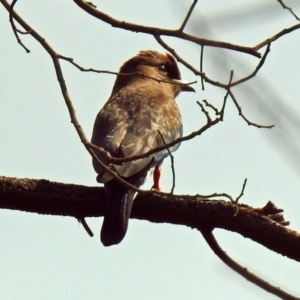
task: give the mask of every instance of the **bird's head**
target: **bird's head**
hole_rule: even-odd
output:
[[[150,50],[142,50],[138,54],[127,61],[122,65],[119,71],[120,75],[118,75],[113,89],[113,93],[130,83],[134,80],[151,80],[164,85],[167,84],[169,88],[173,90],[175,96],[182,91],[195,91],[194,88],[182,81],[179,69],[175,59],[171,54],[167,53],[163,54],[156,51]]]

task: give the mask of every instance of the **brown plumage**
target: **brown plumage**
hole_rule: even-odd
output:
[[[92,143],[103,148],[115,157],[129,157],[145,153],[151,149],[156,148],[172,141],[182,136],[182,125],[180,112],[174,98],[182,91],[195,91],[192,87],[182,84],[179,69],[173,56],[148,50],[142,52],[125,62],[120,69],[120,73],[125,75],[118,75],[110,97],[98,114],[95,123],[92,138]],[[101,241],[106,246],[117,244],[122,240],[126,232],[135,192],[126,188],[104,170],[94,159],[93,166],[98,174],[97,181],[104,183],[107,196],[107,206],[101,233]],[[145,158],[125,163],[121,165],[107,165],[122,178],[133,185],[140,187],[144,182],[148,173],[155,169],[155,179],[154,188],[158,189],[159,168],[168,153],[166,149]],[[177,144],[168,150],[174,151],[180,146]],[[97,153],[98,157],[103,161],[101,154]],[[163,135],[164,141],[161,136],[158,131]]]

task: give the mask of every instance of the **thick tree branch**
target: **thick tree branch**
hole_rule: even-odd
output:
[[[131,218],[146,220],[156,223],[167,223],[187,226],[193,228],[203,227],[224,229],[238,233],[278,253],[300,262],[300,234],[281,225],[265,215],[266,211],[262,209],[255,209],[246,205],[238,204],[239,212],[235,217],[236,206],[230,202],[216,200],[212,201],[195,196],[190,196],[163,194],[152,192],[137,196],[133,209]],[[18,210],[43,214],[70,216],[79,219],[86,217],[96,217],[103,216],[105,204],[105,193],[103,188],[95,187],[89,187],[51,182],[46,180],[21,179],[5,177],[0,177],[0,207],[5,209]]]

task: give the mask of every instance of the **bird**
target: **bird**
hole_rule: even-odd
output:
[[[143,50],[125,62],[121,67],[114,83],[110,97],[96,117],[92,134],[91,143],[106,151],[115,158],[126,158],[146,153],[150,150],[171,142],[181,137],[183,132],[181,115],[175,99],[181,91],[195,91],[193,87],[185,83],[181,78],[180,72],[175,58],[170,53],[162,53],[152,50]],[[134,199],[136,195],[136,191],[122,184],[99,163],[97,159],[93,157],[93,166],[97,174],[97,181],[104,184],[106,195],[106,207],[100,236],[103,246],[109,246],[119,244],[123,239],[126,233]],[[95,150],[96,156],[112,171],[128,183],[138,188],[143,185],[149,175],[153,173],[154,184],[153,189],[160,190],[159,181],[162,161],[169,155],[168,149],[171,152],[177,151],[179,143],[171,147],[152,154],[147,157],[119,164],[112,164],[104,157],[103,152]]]

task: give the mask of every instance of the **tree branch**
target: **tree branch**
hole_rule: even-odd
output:
[[[225,229],[239,234],[259,243],[269,249],[300,262],[300,234],[275,222],[270,216],[274,213],[263,209],[256,209],[243,204],[238,204],[239,212],[235,217],[236,207],[233,203],[219,200],[210,201],[197,196],[189,196],[165,194],[156,192],[149,192],[138,195],[135,201],[131,217],[156,223],[168,223],[195,228],[204,227]],[[89,187],[51,182],[46,180],[21,179],[6,177],[0,177],[0,207],[5,209],[18,210],[34,213],[75,217],[77,219],[103,216],[105,205],[105,193],[103,188],[97,187]]]
[[[128,22],[118,20],[113,18],[92,6],[87,2],[83,0],[74,0],[75,3],[86,12],[91,15],[114,27],[123,29],[135,32],[140,32],[145,34],[149,34],[154,36],[157,35],[169,36],[178,38],[192,42],[197,44],[202,45],[227,49],[244,53],[252,55],[260,58],[261,54],[256,50],[254,48],[237,45],[232,44],[227,42],[215,41],[201,38],[185,33],[180,30],[172,30],[161,28],[140,25]]]
[[[289,10],[292,15],[296,18],[296,20],[300,21],[300,19],[293,11],[291,7],[286,6],[282,0],[277,0],[283,8],[284,9],[285,9]]]
[[[300,29],[300,25],[299,23],[295,25],[288,28],[282,30],[273,36],[267,39],[256,45],[253,49],[256,49],[257,51],[263,47],[275,41],[280,38],[284,35],[292,32],[292,31]]]
[[[199,0],[194,0],[184,20],[180,28],[179,27],[179,31],[183,32],[184,29],[190,17],[191,16],[194,9],[198,1]]]
[[[282,299],[289,300],[295,300],[299,298],[287,293],[279,288],[272,285],[266,281],[256,275],[252,273],[246,268],[242,266],[235,261],[227,255],[219,245],[213,234],[211,230],[207,229],[199,229],[207,243],[217,256],[229,267],[246,279],[270,293],[274,294]]]

